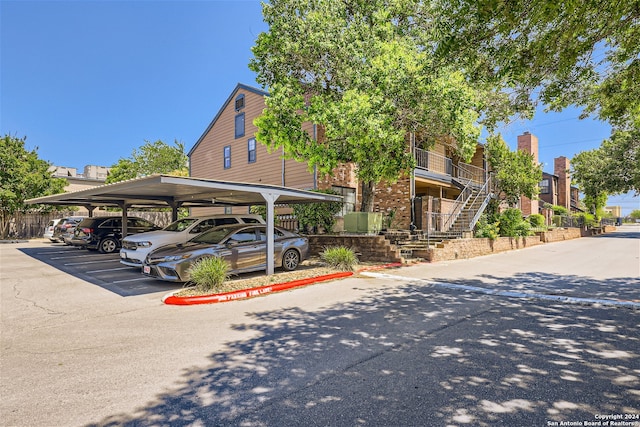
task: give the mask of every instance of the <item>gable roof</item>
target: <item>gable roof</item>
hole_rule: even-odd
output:
[[[195,144],[187,154],[189,158],[217,121],[220,116],[226,107],[236,95],[238,91],[242,89],[246,91],[251,92],[264,97],[268,96],[268,92],[263,90],[240,83],[238,83],[227,99],[225,101],[216,115]]]

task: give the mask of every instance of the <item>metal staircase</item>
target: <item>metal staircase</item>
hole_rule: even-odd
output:
[[[458,206],[456,206],[457,210],[451,217],[452,219],[448,232],[459,237],[466,232],[472,232],[481,215],[484,211],[490,200],[493,195],[491,188],[491,176],[488,175],[483,185],[473,181],[467,182],[461,193],[463,198]]]
[[[454,184],[463,189],[449,212],[435,214],[430,222],[438,224],[431,229],[400,233],[395,236],[387,236],[385,237],[399,248],[402,258],[406,260],[426,258],[431,251],[444,247],[445,241],[462,237],[472,232],[476,224],[493,196],[490,176],[486,177],[483,182],[477,179],[470,179],[459,176],[453,179]]]

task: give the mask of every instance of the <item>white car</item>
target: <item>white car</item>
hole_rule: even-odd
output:
[[[260,215],[250,214],[221,214],[201,217],[189,217],[177,220],[161,230],[142,233],[129,236],[123,239],[120,254],[120,262],[125,265],[135,267],[142,267],[146,257],[151,251],[170,244],[186,243],[189,240],[199,234],[213,227],[228,224],[265,224],[264,219]]]
[[[52,242],[58,242],[58,239],[53,237],[54,229],[55,231],[55,226],[60,222],[62,218],[58,218],[60,219],[54,219],[49,221],[48,225],[45,228],[45,230],[43,234],[43,237],[48,239]]]

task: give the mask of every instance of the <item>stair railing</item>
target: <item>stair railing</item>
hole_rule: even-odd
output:
[[[447,214],[447,218],[445,222],[443,227],[443,231],[450,231],[457,219],[460,214],[473,194],[473,181],[469,180],[466,184],[464,188],[455,200],[454,205],[450,212]]]

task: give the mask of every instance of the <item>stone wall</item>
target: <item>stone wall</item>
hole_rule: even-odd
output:
[[[471,258],[516,249],[520,249],[538,245],[542,243],[539,236],[530,236],[528,237],[500,237],[494,240],[487,238],[476,238],[460,239],[445,241],[440,244],[434,249],[427,249],[418,251],[414,250],[412,255],[422,258],[431,262]]]
[[[536,235],[540,237],[540,238],[543,243],[547,243],[566,240],[578,238],[582,237],[581,228],[558,228],[552,230],[541,232],[537,232]]]
[[[358,254],[359,261],[370,262],[382,262],[386,263],[397,262],[402,262],[399,249],[393,245],[381,235],[308,235],[310,250],[310,256],[319,256],[322,251],[327,247],[342,246],[350,248]]]

